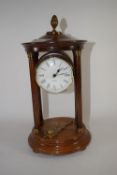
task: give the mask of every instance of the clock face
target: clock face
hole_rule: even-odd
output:
[[[53,93],[58,93],[63,91],[68,88],[68,86],[72,83],[73,75],[72,68],[70,64],[66,61],[65,61],[57,56],[54,56],[54,55],[41,62],[38,66],[36,70],[36,80],[38,85],[47,91]]]

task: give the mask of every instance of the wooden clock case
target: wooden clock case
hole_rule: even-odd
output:
[[[81,89],[82,91],[81,84],[81,53],[83,46],[86,41],[84,40],[76,40],[63,34],[55,30],[58,24],[58,20],[55,14],[52,18],[51,23],[53,30],[40,38],[32,42],[28,43],[23,43],[29,59],[29,63],[30,75],[32,94],[32,98],[34,117],[34,127],[28,139],[29,144],[35,153],[37,152],[49,154],[60,155],[69,153],[81,150],[84,150],[90,141],[91,137],[89,132],[85,126],[82,121],[82,94]],[[74,82],[75,104],[75,118],[66,117],[60,116],[62,117],[47,118],[49,119],[44,120],[43,116],[41,99],[41,95],[40,88],[37,84],[35,80],[36,74],[36,67],[40,58],[39,53],[45,51],[43,52],[50,52],[59,53],[57,52],[71,51],[73,54],[73,64]]]

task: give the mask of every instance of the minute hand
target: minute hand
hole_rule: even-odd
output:
[[[70,74],[66,73],[60,73],[62,74],[58,74],[56,75],[61,75],[70,76]]]

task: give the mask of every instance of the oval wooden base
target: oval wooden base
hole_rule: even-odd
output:
[[[89,131],[88,131],[84,125],[83,128],[77,129],[73,118],[65,117],[59,117],[55,118],[51,118],[46,120],[44,120],[43,124],[40,128],[39,130],[35,129],[33,129],[28,139],[30,145],[34,152],[37,152],[49,154],[60,155],[70,153],[77,151],[84,150],[89,143],[91,138]]]

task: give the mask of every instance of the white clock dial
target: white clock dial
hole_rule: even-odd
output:
[[[44,61],[41,62],[38,66],[36,72],[36,80],[39,86],[46,90],[47,91],[53,93],[58,93],[63,91],[68,88],[68,86],[72,83],[73,75],[72,69],[70,64],[58,57],[54,56],[50,58],[49,58]]]

